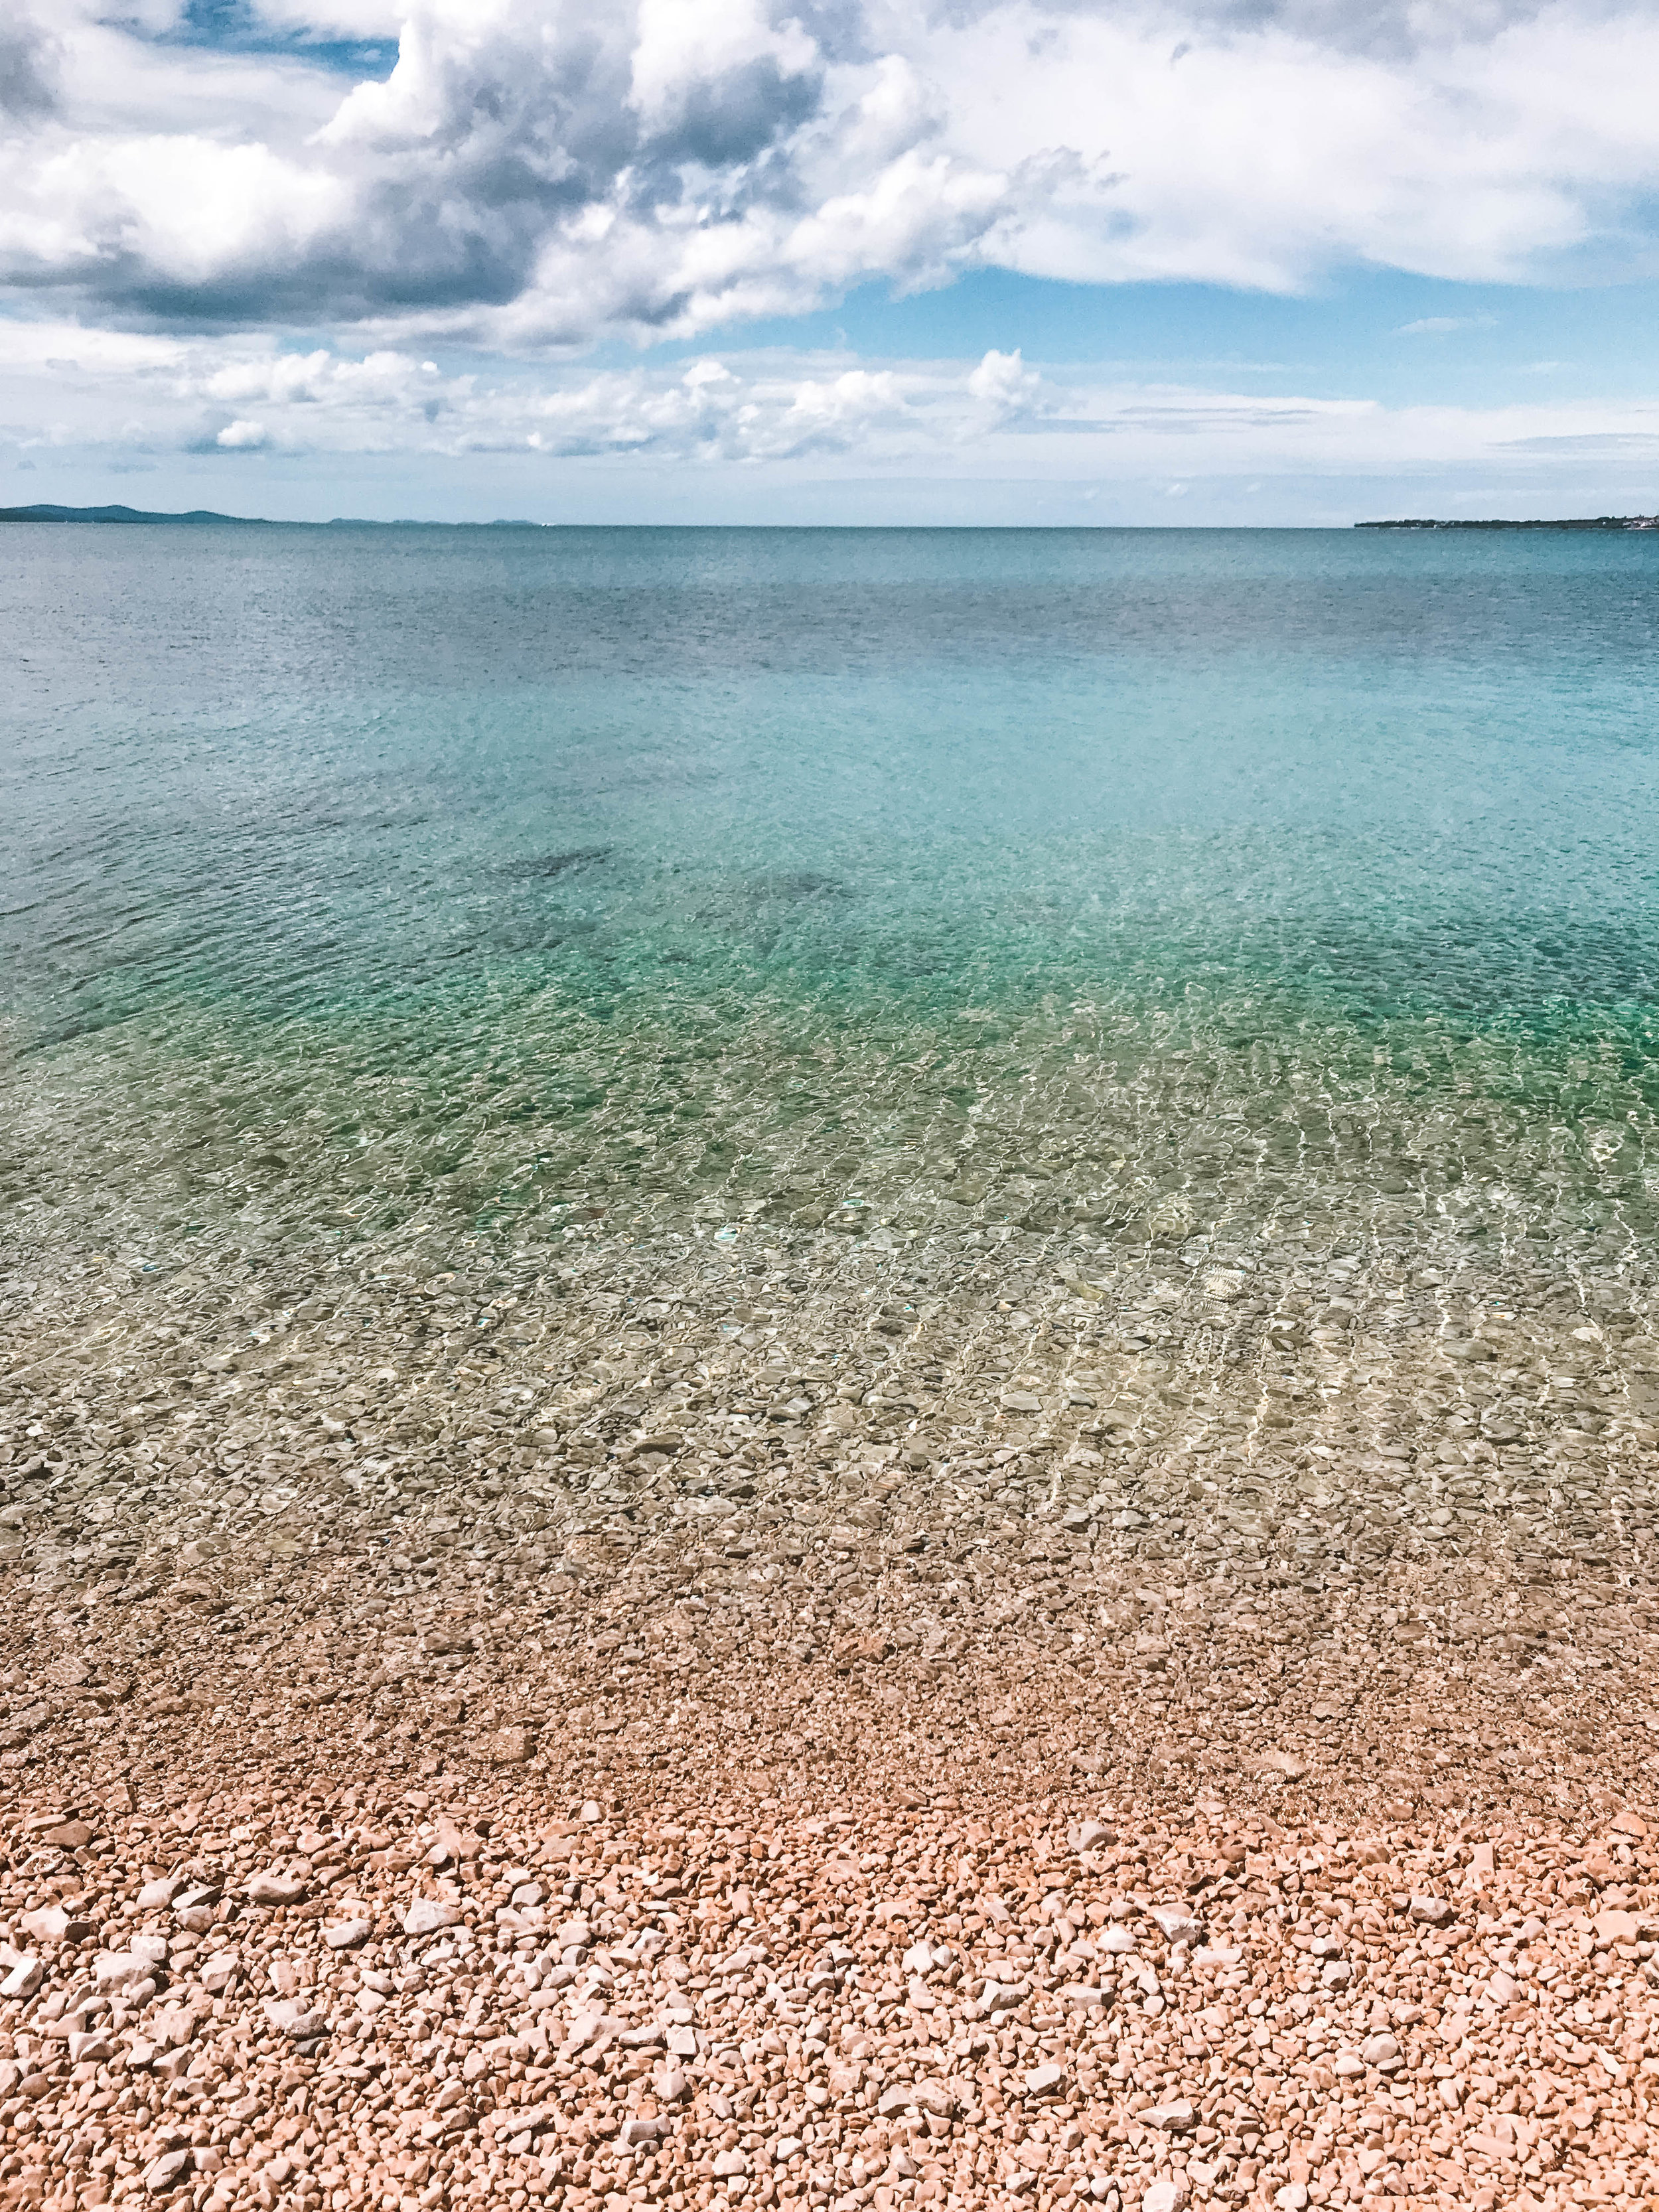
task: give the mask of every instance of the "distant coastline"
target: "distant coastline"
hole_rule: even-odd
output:
[[[118,505],[82,507],[43,504],[0,509],[0,521],[126,524],[245,525],[262,523],[264,519],[236,517],[206,510],[196,510],[179,514],[149,513]]]
[[[276,530],[404,529],[543,531],[607,526],[548,524],[518,518],[497,518],[480,522],[441,522],[411,517],[392,519],[337,517],[323,521],[240,516],[200,509],[173,513],[139,510],[118,504],[82,507],[43,503],[0,509],[0,523],[29,523],[246,527]],[[1553,519],[1459,519],[1407,518],[1361,520],[1352,527],[1373,531],[1659,531],[1659,514]]]
[[[1659,515],[1571,519],[1514,520],[1468,520],[1410,519],[1361,521],[1355,528],[1372,530],[1437,530],[1487,531],[1533,530],[1575,531],[1644,531],[1659,529]]]
[[[73,524],[221,526],[283,529],[376,528],[441,528],[541,529],[551,526],[526,520],[501,519],[481,524],[450,525],[407,518],[389,521],[364,518],[337,517],[321,523],[229,515],[206,509],[177,513],[140,511],[121,505],[77,507],[52,504],[0,509],[0,523],[70,523]]]

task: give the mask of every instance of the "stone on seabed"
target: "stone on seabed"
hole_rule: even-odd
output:
[[[1655,2187],[1646,2105],[1659,2072],[1655,1744],[1650,1290],[1584,1248],[1573,1271],[1402,1243],[1357,1261],[1304,1236],[1125,1246],[1067,1225],[999,1243],[744,1229],[729,1243],[576,1242],[562,1277],[493,1256],[426,1276],[320,1261],[266,1292],[205,1254],[190,1283],[31,1260],[32,1292],[0,1310],[10,1409],[0,1431],[0,2199],[64,2212],[147,2198],[221,2212],[268,2207],[773,2207],[1231,2212],[1333,2204],[1577,2207]]]

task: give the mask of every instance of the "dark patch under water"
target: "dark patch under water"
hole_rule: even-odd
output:
[[[498,873],[510,880],[542,881],[553,879],[580,867],[604,862],[611,857],[613,848],[607,846],[580,848],[505,862],[499,866]]]

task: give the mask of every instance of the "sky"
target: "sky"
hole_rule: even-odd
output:
[[[297,519],[872,524],[1342,526],[1369,517],[1640,514],[1659,509],[1659,0],[1176,0],[1168,6],[1085,0],[9,0],[0,19],[0,506],[112,501]]]

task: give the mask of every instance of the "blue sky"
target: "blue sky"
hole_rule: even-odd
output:
[[[1659,505],[1659,406],[1653,392],[1659,1],[1400,0],[957,0],[948,8],[885,0],[142,0],[113,13],[78,0],[25,0],[0,37],[0,503],[103,500],[275,514],[591,520],[1347,522],[1370,514],[1642,512]]]
[[[1534,404],[1541,394],[1637,399],[1655,391],[1655,339],[1659,337],[1659,282],[1565,289],[1457,283],[1386,270],[1345,270],[1291,296],[1196,284],[1077,285],[998,270],[972,271],[945,289],[899,298],[884,283],[861,287],[840,304],[807,315],[727,327],[717,338],[730,346],[796,345],[881,355],[980,356],[992,346],[1063,368],[1109,368],[1149,379],[1227,376],[1264,390],[1289,378],[1324,397],[1380,399],[1389,405]]]

